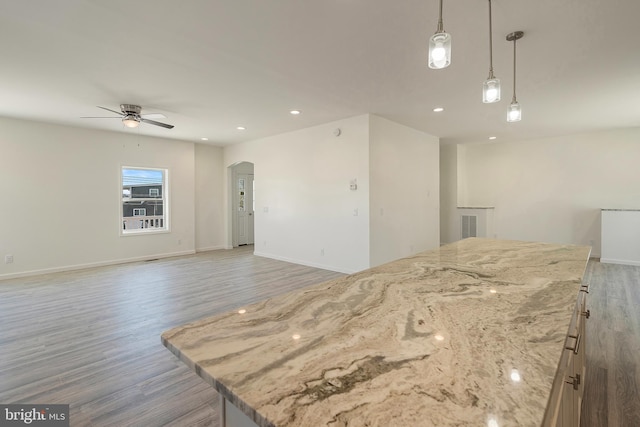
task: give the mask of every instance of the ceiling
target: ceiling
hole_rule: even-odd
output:
[[[488,74],[488,0],[444,0],[444,29],[452,35],[452,65],[444,70],[430,70],[426,64],[428,39],[437,28],[438,0],[189,0],[110,0],[18,1],[0,0],[0,116],[12,117],[200,142],[204,136],[213,144],[225,145],[264,137],[370,112],[442,138],[445,143],[481,142],[493,135],[503,142],[615,128],[640,126],[640,24],[640,2],[636,0],[493,0],[494,74],[502,80],[502,101],[496,104],[482,104],[481,87]],[[82,116],[110,116],[96,105],[118,110],[121,103],[140,104],[144,113],[162,113],[168,118],[159,120],[176,126],[171,130],[145,124],[129,130],[118,119],[87,119]],[[522,122],[506,123],[506,112],[512,96],[513,44],[505,40],[506,34],[521,29],[526,35],[517,43],[517,95],[523,109]],[[291,108],[303,111],[298,117],[288,114]],[[445,112],[433,113],[435,106],[445,107]]]

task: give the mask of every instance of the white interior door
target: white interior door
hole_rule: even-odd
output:
[[[236,196],[237,203],[236,207],[238,230],[238,245],[254,244],[254,209],[253,186],[253,174],[237,174],[236,190],[237,192]]]
[[[248,177],[247,196],[249,213],[248,214],[247,228],[248,230],[247,234],[248,238],[248,244],[254,244],[254,229],[255,195],[254,175],[249,173]]]

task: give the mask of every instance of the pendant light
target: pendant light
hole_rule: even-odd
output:
[[[428,64],[430,69],[440,69],[448,67],[451,62],[451,36],[443,30],[442,10],[443,0],[439,0],[439,17],[437,31],[430,39],[429,46],[429,53]]]
[[[521,31],[517,31],[511,33],[507,35],[506,40],[509,41],[513,41],[513,95],[511,103],[508,109],[507,118],[507,122],[513,122],[520,121],[522,113],[520,105],[517,101],[516,96],[516,41],[523,37],[524,33]]]
[[[489,75],[487,79],[483,85],[483,103],[492,103],[500,101],[501,97],[500,80],[494,76],[493,72],[492,51],[492,19],[491,0],[489,0],[489,44],[490,62]]]

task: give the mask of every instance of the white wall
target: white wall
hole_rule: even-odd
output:
[[[243,161],[254,163],[256,209],[255,216],[255,253],[259,255],[344,272],[353,272],[367,268],[369,264],[369,196],[368,114],[271,137],[224,147],[224,167]],[[225,220],[227,245],[231,245],[231,224],[229,212],[229,173],[225,178]],[[351,179],[358,179],[358,191],[350,191],[349,186]],[[339,127],[343,133],[337,137],[332,133]]]
[[[500,143],[458,146],[465,152],[459,158],[458,168],[465,171],[457,177],[464,176],[467,200],[459,200],[459,204],[495,206],[495,217],[494,228],[499,238],[546,241],[551,242],[593,245],[592,256],[600,256],[600,208],[640,208],[640,127],[617,130],[566,136],[516,143]]]
[[[453,242],[457,240],[459,235],[459,224],[457,220],[458,180],[457,176],[458,172],[458,168],[457,145],[453,144],[449,145],[440,145],[440,162],[439,166],[440,170],[440,236],[441,244],[445,244]]]
[[[439,247],[439,142],[438,138],[371,114],[370,122],[370,265],[374,266],[422,251]]]
[[[130,134],[98,131],[4,118],[0,118],[0,278],[124,261],[194,252],[194,144]],[[124,166],[169,168],[171,232],[151,235],[120,236],[119,212],[121,208],[120,167]],[[13,264],[3,264],[5,254],[13,254]]]
[[[198,143],[195,147],[195,231],[195,251],[202,251],[225,248],[225,242],[223,230],[224,213],[223,208],[223,179],[225,171],[223,164],[223,153],[222,148]]]

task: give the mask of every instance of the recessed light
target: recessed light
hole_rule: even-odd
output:
[[[291,109],[290,114],[294,115],[298,115],[302,113],[301,112],[300,110],[292,110]]]
[[[247,129],[243,126],[237,126],[236,129],[239,130],[245,130]]]
[[[293,336],[292,334],[292,338],[295,340],[298,340],[302,337],[298,334],[294,334]]]
[[[491,136],[487,139],[492,140],[494,140],[498,137],[494,136]]]
[[[208,141],[208,138],[204,137],[202,137],[201,140],[204,141]]]
[[[238,311],[239,314],[244,314],[246,313],[246,309],[241,309],[239,310]]]
[[[432,110],[435,112],[440,112],[444,111],[444,108],[442,107],[437,107]]]

